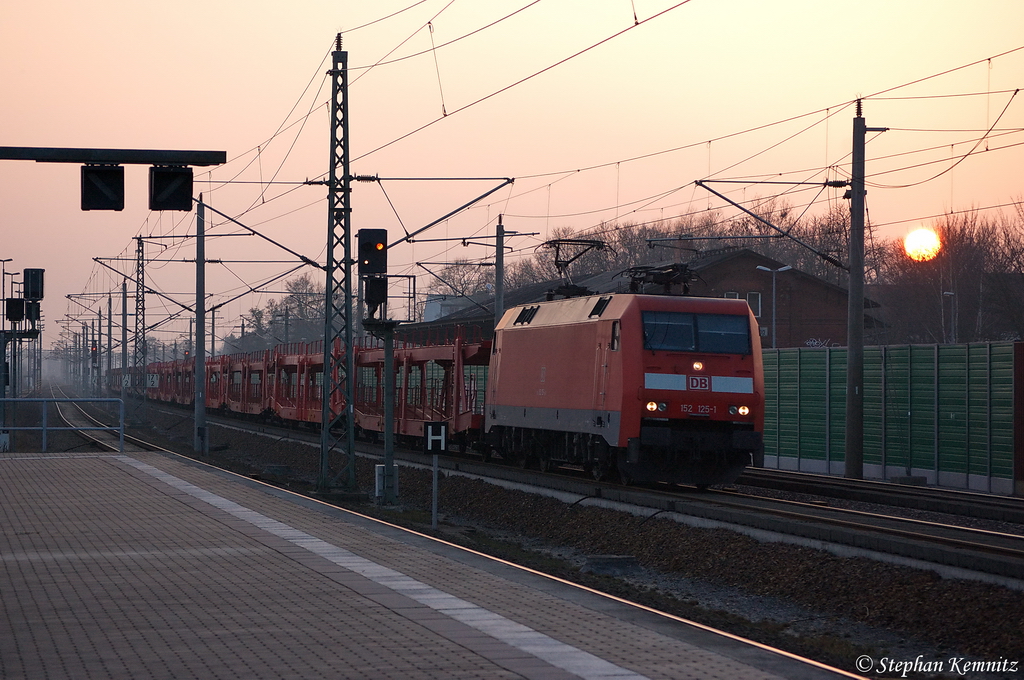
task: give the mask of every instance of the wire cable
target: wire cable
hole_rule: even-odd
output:
[[[414,8],[429,0],[420,0],[411,5],[402,9],[385,16],[353,28],[345,30],[344,33],[349,33],[377,24]]]
[[[951,171],[975,152],[984,140],[986,140],[991,132],[1008,110],[1010,105],[1019,91],[1017,88],[1013,93],[994,123],[989,129],[975,144],[970,151],[963,155],[955,162],[947,168],[931,177],[917,182],[901,185],[885,185],[871,184],[874,186],[884,188],[908,188],[921,185],[934,180],[942,176]]]
[[[542,0],[536,0],[523,7],[488,24],[463,35],[441,44],[430,50],[425,50],[411,54],[388,61],[378,61],[372,65],[366,66],[350,67],[350,70],[358,70],[371,69],[376,67],[389,65],[427,54],[436,49],[441,49],[492,27],[539,3]],[[394,52],[393,49],[389,54]]]
[[[443,120],[455,114],[459,113],[490,99],[570,61],[646,23],[662,16],[690,2],[692,0],[681,0],[683,1],[652,16],[613,34],[565,58],[491,93],[451,111],[448,115],[437,118],[410,131],[353,159],[352,163],[384,149],[426,129]]]

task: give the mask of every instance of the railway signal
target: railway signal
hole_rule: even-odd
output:
[[[39,301],[43,299],[44,281],[44,269],[38,268],[27,268],[23,270],[24,290],[23,297],[27,300]]]
[[[12,323],[19,323],[25,319],[25,302],[23,298],[15,298],[11,297],[6,299],[6,319]]]
[[[190,211],[192,207],[192,166],[220,165],[226,162],[226,151],[67,148],[33,147],[0,147],[0,160],[31,160],[37,162],[81,163],[81,209],[85,211],[96,210],[122,211],[125,205],[124,186],[124,164],[150,164],[149,210],[173,210]]]
[[[193,174],[192,168],[184,166],[165,167],[161,166],[151,166],[149,174],[149,209],[153,211],[172,210],[189,212],[192,208]]]
[[[363,294],[369,317],[374,317],[379,309],[386,308],[387,296],[387,229],[362,229],[357,234],[357,246],[359,275],[363,285]]]
[[[124,167],[120,165],[82,165],[81,170],[81,211],[99,210],[123,211],[124,207]]]
[[[359,275],[387,274],[387,229],[362,229],[357,233],[359,265]]]

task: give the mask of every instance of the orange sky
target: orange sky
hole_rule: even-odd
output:
[[[869,215],[884,236],[901,237],[943,211],[1005,204],[1024,195],[1024,95],[1012,95],[1024,82],[1024,50],[965,68],[958,68],[1024,46],[1024,4],[1013,0],[869,0],[855,4],[784,0],[693,0],[674,9],[672,0],[474,2],[470,0],[248,2],[183,0],[172,5],[109,0],[86,3],[58,0],[45,3],[4,3],[0,15],[0,145],[226,150],[230,162],[196,182],[213,205],[313,259],[323,259],[327,220],[323,187],[260,184],[269,180],[296,182],[323,175],[328,164],[327,58],[337,32],[342,31],[351,69],[351,148],[353,172],[391,177],[516,177],[516,184],[423,236],[435,238],[491,234],[500,212],[508,229],[542,233],[514,243],[524,257],[555,227],[587,228],[603,222],[656,220],[723,205],[692,185],[696,179],[772,176],[816,182],[848,172],[853,98],[864,97],[867,125],[893,128],[868,142]],[[86,311],[63,296],[112,290],[121,283],[91,259],[134,256],[133,236],[193,233],[195,214],[147,212],[144,167],[128,166],[126,209],[116,214],[79,211],[78,166],[0,161],[0,258],[12,258],[8,271],[41,266],[47,269],[47,345],[57,338],[57,319]],[[397,217],[377,184],[355,185],[353,227],[387,227],[393,240],[425,224],[495,185],[488,182],[384,183]],[[191,305],[192,268],[193,244],[163,240],[168,247],[148,272],[154,287]],[[211,266],[209,289],[219,300],[291,266],[285,264]],[[484,248],[421,243],[393,250],[392,273],[420,273],[414,262],[486,256]],[[288,256],[251,238],[224,238],[208,245],[209,258],[283,260]],[[226,307],[228,322],[277,294],[264,292]],[[611,40],[478,104],[471,104],[623,31]],[[951,171],[942,173],[994,123],[999,131]],[[733,187],[736,199],[752,199],[770,192],[754,185]],[[513,17],[447,46],[442,45],[519,10]],[[841,190],[831,190],[811,212],[838,200]],[[426,51],[418,56],[366,70],[360,67]],[[430,127],[377,151],[373,151],[432,121]],[[409,10],[370,26],[363,25],[412,5]],[[165,305],[154,299],[149,308],[156,319]],[[792,195],[799,206],[817,191]],[[792,122],[736,134],[796,116]]]

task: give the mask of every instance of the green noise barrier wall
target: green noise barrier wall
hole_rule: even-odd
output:
[[[1024,343],[1005,342],[958,345],[914,345],[867,347],[864,353],[864,477],[880,479],[923,477],[930,484],[1005,494],[1024,491],[1024,441]],[[764,351],[766,406],[765,439],[765,466],[819,473],[843,474],[845,456],[846,348],[785,348]]]

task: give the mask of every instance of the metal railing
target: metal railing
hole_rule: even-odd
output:
[[[124,452],[124,440],[125,406],[121,399],[112,398],[1,398],[0,403],[43,403],[41,426],[0,426],[0,434],[5,435],[10,431],[42,431],[42,452],[47,452],[47,432],[52,431],[118,431],[118,438],[119,452]],[[98,426],[92,427],[70,426],[48,426],[48,403],[117,403],[119,407],[118,426]],[[7,437],[3,435],[0,439],[0,450],[7,450]]]

